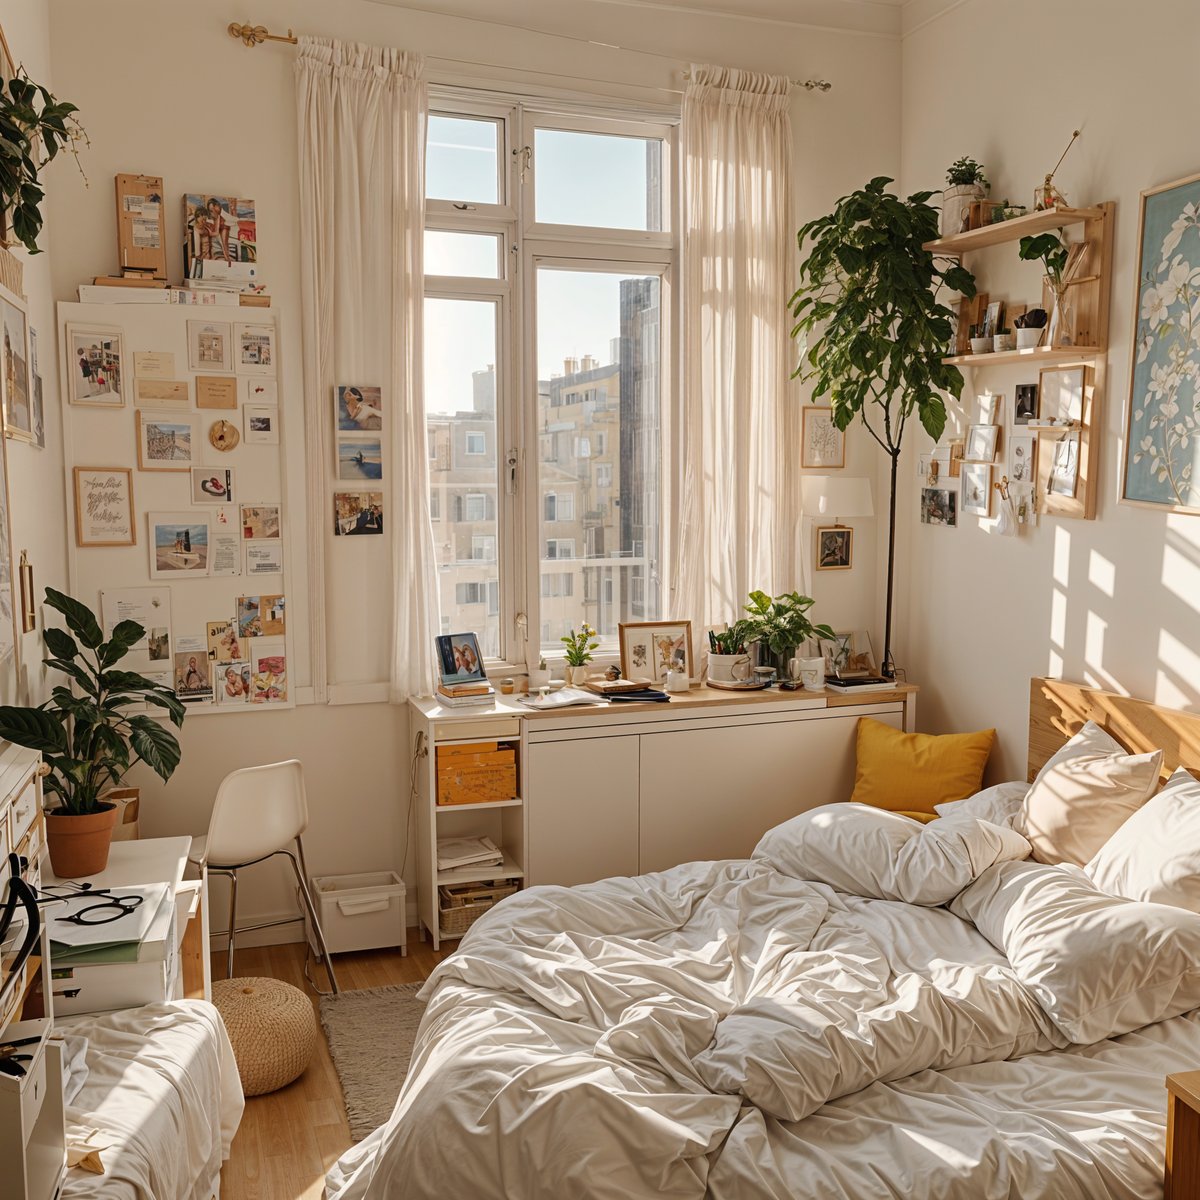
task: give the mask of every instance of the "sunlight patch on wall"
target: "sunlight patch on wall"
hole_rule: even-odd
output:
[[[1160,632],[1158,648],[1158,668],[1156,672],[1155,702],[1169,707],[1187,708],[1200,704],[1200,692],[1195,681],[1200,681],[1200,657],[1195,650],[1164,629]]]
[[[1115,592],[1115,564],[1094,549],[1090,552],[1088,578],[1090,583],[1105,596],[1110,599],[1114,598]]]
[[[1180,539],[1168,537],[1163,554],[1162,583],[1165,589],[1194,611],[1200,611],[1200,564],[1197,560],[1197,549]]]
[[[1070,571],[1070,560],[1071,540],[1070,533],[1060,525],[1055,530],[1053,565],[1053,571],[1052,575],[1054,582],[1064,588],[1068,586]]]

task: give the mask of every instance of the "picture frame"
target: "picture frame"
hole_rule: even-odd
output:
[[[877,675],[878,671],[869,634],[866,630],[854,631],[835,631],[833,640],[815,638],[818,651],[825,661],[825,673],[828,678],[863,678]]]
[[[837,428],[833,422],[831,410],[827,405],[803,405],[802,410],[802,444],[801,467],[808,469],[841,469],[845,467],[845,433]]]
[[[241,379],[244,392],[243,401],[247,404],[278,404],[278,384],[276,378],[263,376],[254,376]]]
[[[210,572],[210,524],[208,514],[194,510],[183,512],[147,512],[150,577],[154,579],[182,580],[191,577],[206,577]]]
[[[1067,431],[1060,437],[1046,439],[1046,445],[1039,448],[1039,457],[1042,461],[1042,468],[1039,473],[1039,490],[1048,496],[1074,498],[1078,488],[1080,440],[1078,431]]]
[[[137,453],[138,469],[143,471],[188,472],[196,461],[199,435],[199,421],[195,415],[179,412],[155,413],[144,410],[137,410]]]
[[[1043,367],[1039,374],[1039,420],[1053,420],[1057,425],[1079,425],[1084,417],[1086,368],[1082,365]]]
[[[485,683],[487,679],[484,667],[484,658],[475,633],[468,632],[437,636],[434,640],[439,673],[439,683],[444,686],[466,683]]]
[[[991,464],[970,462],[965,463],[962,470],[960,500],[961,511],[986,518],[991,516],[991,502],[993,469]]]
[[[999,393],[986,392],[981,394],[978,398],[982,419],[979,423],[986,425],[996,425],[1001,423],[1004,395]]]
[[[1038,438],[1030,432],[1012,436],[1008,442],[1009,466],[1008,472],[1011,484],[1032,485],[1036,483],[1036,470]]]
[[[333,532],[335,536],[370,535],[381,535],[384,530],[383,492],[335,492],[333,496],[334,515]]]
[[[73,470],[75,529],[75,543],[78,548],[135,545],[137,540],[133,487],[133,473],[132,468],[76,466]]]
[[[28,552],[22,549],[18,566],[20,606],[19,624],[22,633],[29,633],[35,631],[37,624],[37,607],[33,565],[28,559]]]
[[[262,444],[280,444],[279,424],[279,406],[275,404],[248,404],[243,407],[243,440],[247,445]]]
[[[246,322],[235,324],[233,338],[234,368],[239,375],[272,376],[276,375],[276,330],[273,322]]]
[[[3,427],[5,437],[36,444],[29,321],[25,299],[0,285],[0,349],[2,356]]]
[[[214,372],[231,373],[233,366],[232,335],[232,325],[228,322],[189,320],[187,324],[188,359],[189,368],[194,372]]]
[[[383,422],[382,389],[377,386],[339,385],[334,387],[335,426],[338,433],[382,432]]]
[[[382,440],[377,436],[360,437],[340,438],[336,443],[337,465],[336,479],[343,483],[379,483],[383,477]]]
[[[13,559],[10,516],[7,457],[7,439],[0,437],[0,664],[16,653],[18,633],[16,584]]]
[[[994,463],[998,448],[1000,427],[995,425],[976,424],[969,426],[964,455],[964,470],[967,463]]]
[[[1040,418],[1040,391],[1039,384],[1033,383],[1017,384],[1014,393],[1014,408],[1013,425],[1018,426],[1027,425]]]
[[[618,630],[621,672],[623,677],[628,679],[650,677],[659,681],[664,680],[669,669],[678,669],[680,663],[691,680],[697,677],[693,654],[691,621],[664,621],[619,623]]]
[[[236,494],[233,468],[193,467],[190,472],[191,478],[192,503],[196,505],[221,505],[233,503]]]
[[[123,330],[117,327],[69,323],[66,328],[66,376],[68,380],[68,400],[71,405],[106,408],[119,408],[125,406],[125,363]]]
[[[814,570],[842,570],[853,569],[853,527],[836,525],[832,526],[817,527],[815,531],[816,546]]]
[[[920,499],[920,519],[922,524],[949,527],[957,527],[957,494],[954,490],[939,488],[922,488]]]

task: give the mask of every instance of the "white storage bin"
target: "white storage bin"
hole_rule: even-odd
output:
[[[407,954],[406,889],[403,880],[393,871],[314,877],[310,881],[314,903],[328,949],[332,953],[399,946],[403,955]]]

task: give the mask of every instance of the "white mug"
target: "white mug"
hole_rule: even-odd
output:
[[[669,670],[666,677],[666,691],[670,693],[683,693],[688,691],[690,687],[690,679],[685,670]]]
[[[751,678],[753,669],[748,654],[725,654],[709,653],[709,661],[708,676],[710,680],[718,682],[745,682]]]
[[[815,657],[811,658],[801,658],[797,660],[799,667],[799,676],[805,690],[812,691],[822,691],[824,687],[825,673],[825,661],[823,657]]]

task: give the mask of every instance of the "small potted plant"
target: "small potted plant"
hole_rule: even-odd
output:
[[[567,669],[567,683],[580,686],[585,683],[589,672],[588,665],[592,660],[593,656],[592,652],[598,648],[599,643],[596,639],[596,631],[584,621],[578,633],[573,629],[559,640],[566,646],[565,658]]]
[[[1005,328],[996,332],[993,336],[993,350],[996,352],[1002,352],[1015,349],[1016,344],[1013,333],[1009,329]]]
[[[544,654],[539,659],[537,668],[529,670],[529,691],[531,692],[550,684],[550,672]]]
[[[1017,350],[1036,348],[1042,338],[1042,332],[1048,322],[1048,315],[1043,308],[1037,307],[1028,310],[1023,314],[1014,319],[1016,346]]]
[[[836,635],[830,626],[813,624],[806,614],[816,601],[795,592],[786,593],[774,598],[759,590],[750,593],[745,612],[749,615],[738,623],[744,641],[758,644],[758,665],[774,667],[779,678],[788,678],[788,664],[803,644],[813,638],[833,640]]]
[[[994,337],[984,334],[984,325],[971,325],[970,330],[970,335],[969,339],[972,355],[979,355],[991,353],[994,347]]]
[[[47,838],[52,867],[59,878],[81,878],[104,870],[118,808],[104,799],[105,790],[116,785],[134,764],[144,761],[165,783],[178,765],[182,751],[173,733],[148,714],[127,712],[130,705],[149,704],[163,709],[177,728],[182,726],[186,709],[173,692],[134,672],[117,669],[117,665],[146,634],[138,622],[121,621],[106,639],[95,614],[79,601],[48,587],[45,604],[62,614],[70,632],[48,626],[42,633],[49,655],[44,664],[66,676],[76,689],[61,684],[53,688],[50,699],[38,707],[0,706],[0,738],[41,752],[50,771],[43,781],[44,792],[57,799],[57,807],[46,810]]]
[[[961,232],[965,224],[963,218],[972,201],[984,198],[990,185],[981,164],[969,157],[961,157],[948,168],[946,175],[947,188],[943,192],[940,230],[943,237]]]

